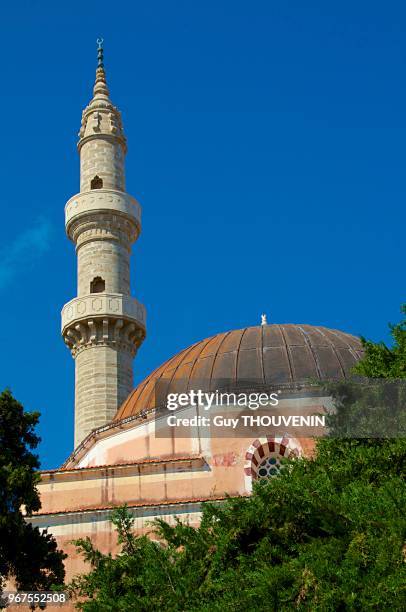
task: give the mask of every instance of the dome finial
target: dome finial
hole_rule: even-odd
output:
[[[261,314],[261,326],[267,325],[267,318],[266,314],[262,313],[264,314]]]
[[[104,39],[102,37],[98,37],[96,41],[98,46],[97,48],[98,54],[98,68],[104,68],[103,55],[104,51],[103,46]]]

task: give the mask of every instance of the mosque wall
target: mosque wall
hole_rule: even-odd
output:
[[[74,576],[90,571],[90,566],[77,551],[74,541],[78,539],[90,538],[96,548],[106,554],[109,553],[116,554],[119,550],[116,533],[112,527],[111,520],[112,509],[100,509],[89,511],[57,513],[50,515],[40,515],[27,520],[41,529],[46,529],[55,536],[59,546],[67,553],[68,557],[65,562],[66,574],[65,583],[70,582]],[[156,539],[152,524],[155,519],[160,518],[174,526],[177,517],[192,526],[198,526],[201,515],[201,502],[187,504],[177,503],[170,505],[157,504],[146,507],[138,507],[128,508],[134,519],[134,533],[139,536],[148,535],[152,539]],[[73,600],[62,607],[65,612],[72,612],[76,609]],[[47,609],[61,609],[60,607],[49,605]],[[9,609],[13,612],[13,608]]]

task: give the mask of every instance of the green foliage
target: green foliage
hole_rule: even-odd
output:
[[[340,437],[378,438],[406,437],[406,318],[399,323],[389,325],[393,342],[391,347],[386,346],[383,342],[375,343],[362,338],[362,342],[365,353],[363,358],[352,369],[357,378],[352,381],[343,380],[325,385],[326,390],[334,399],[337,412],[331,422],[333,436]],[[401,307],[401,313],[406,314],[406,304]]]
[[[332,416],[326,416],[327,425],[331,427],[331,433],[332,437],[371,438],[385,438],[406,437],[406,380],[395,380],[385,378],[381,379],[342,380],[328,383],[324,385],[326,394],[334,398],[336,413]]]
[[[365,354],[364,358],[355,366],[354,371],[362,376],[373,378],[406,378],[406,318],[399,323],[394,325],[389,325],[393,342],[393,347],[389,347],[383,342],[377,343],[361,338]],[[406,315],[406,303],[401,308],[402,315]]]
[[[174,526],[159,519],[151,526],[153,539],[133,536],[131,515],[126,508],[117,509],[113,517],[122,551],[116,558],[96,551],[89,539],[76,542],[92,566],[92,572],[76,579],[71,586],[72,591],[85,599],[78,605],[86,612],[113,611],[188,611],[193,612],[244,611],[250,607],[262,611],[309,610],[313,611],[358,610],[406,610],[406,518],[404,510],[406,502],[406,439],[386,437],[350,439],[343,436],[343,421],[352,414],[350,407],[356,404],[361,413],[372,400],[374,410],[380,410],[382,397],[373,389],[362,398],[352,384],[340,383],[329,388],[337,400],[337,413],[331,420],[332,435],[317,441],[315,458],[290,461],[278,477],[257,484],[251,497],[228,499],[224,504],[204,504],[202,522],[197,529],[178,521]],[[364,376],[375,374],[381,378],[405,378],[404,323],[392,328],[395,341],[393,349],[365,342],[366,352],[365,363],[356,370]]]
[[[185,611],[246,610],[250,605],[260,610],[347,610],[382,609],[401,610],[406,608],[406,574],[405,555],[406,521],[404,514],[406,495],[404,476],[406,472],[406,445],[404,440],[373,444],[356,441],[326,439],[319,441],[317,458],[296,461],[278,477],[257,486],[251,498],[229,499],[223,506],[205,504],[201,525],[196,529],[178,522],[174,527],[157,520],[153,533],[162,543],[132,535],[130,515],[122,508],[115,517],[124,551],[116,559],[94,550],[89,539],[78,543],[95,569],[90,574],[77,579],[73,587],[77,593],[90,599],[80,606],[87,612],[110,610],[152,610]]]
[[[0,394],[0,589],[6,578],[13,578],[18,589],[48,589],[53,584],[62,583],[64,578],[63,553],[57,550],[57,543],[51,535],[43,533],[26,522],[21,511],[23,505],[28,516],[41,508],[37,487],[39,462],[38,457],[31,451],[37,447],[39,440],[34,431],[40,415],[35,412],[24,412],[22,405],[14,398],[8,389]]]

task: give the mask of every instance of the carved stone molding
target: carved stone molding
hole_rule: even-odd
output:
[[[78,135],[80,139],[79,146],[80,147],[91,138],[94,132],[109,137],[114,136],[122,145],[126,149],[126,140],[123,129],[121,114],[119,110],[109,101],[104,101],[100,100],[96,103],[93,101],[82,113],[81,126]]]
[[[115,317],[103,316],[102,318],[86,319],[66,325],[62,332],[63,337],[65,342],[71,351],[73,357],[75,358],[79,352],[97,346],[109,346],[117,350],[128,352],[134,357],[145,336],[145,328],[141,326],[138,322]]]
[[[77,250],[86,243],[95,241],[106,240],[114,240],[119,242],[128,249],[130,254],[131,245],[136,241],[139,235],[139,227],[124,217],[120,217],[107,211],[95,211],[74,219],[69,227],[69,237],[75,244]]]

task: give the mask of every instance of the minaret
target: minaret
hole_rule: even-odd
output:
[[[132,361],[145,335],[145,309],[130,293],[130,261],[131,247],[138,237],[141,229],[141,212],[139,203],[125,191],[125,156],[127,148],[120,113],[110,100],[104,71],[102,40],[98,39],[98,63],[92,100],[83,112],[78,147],[80,158],[80,192],[68,201],[65,208],[66,233],[76,246],[77,260],[77,296],[62,308],[62,335],[75,361],[75,448],[90,431],[111,421],[122,402],[127,398],[133,387]]]

